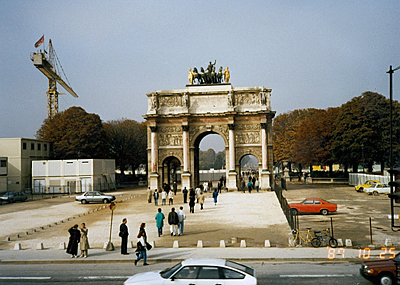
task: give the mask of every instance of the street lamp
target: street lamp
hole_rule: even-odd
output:
[[[389,81],[390,103],[390,172],[390,179],[391,195],[393,195],[393,190],[394,186],[393,181],[394,172],[393,167],[393,134],[392,136],[393,130],[393,106],[393,81],[392,79],[394,71],[400,69],[400,65],[394,69],[393,69],[391,65],[390,66],[389,71],[386,72],[389,73]],[[393,199],[391,196],[391,225],[393,232],[395,227],[396,228],[400,228],[400,226],[395,226],[394,223],[394,210]]]

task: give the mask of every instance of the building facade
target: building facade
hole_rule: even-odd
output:
[[[33,161],[32,166],[32,183],[33,187],[32,192],[34,194],[51,194],[55,193],[62,194],[67,194],[82,193],[88,191],[104,191],[115,190],[115,160],[111,159],[71,159],[67,160],[45,160]]]
[[[31,175],[32,171],[31,169],[32,161],[42,159],[49,159],[51,152],[51,146],[50,142],[41,140],[21,138],[0,138],[0,157],[2,157],[0,168],[0,192],[13,191],[21,191],[30,192],[32,187],[31,180]]]

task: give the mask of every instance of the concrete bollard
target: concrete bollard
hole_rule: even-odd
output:
[[[392,246],[393,244],[391,240],[392,239],[386,238],[385,241],[385,246],[388,247]]]
[[[231,240],[231,242],[232,244],[237,243],[237,238],[235,237],[234,236]]]
[[[131,248],[136,248],[136,243],[133,241],[131,241]]]
[[[179,248],[179,243],[176,239],[173,243],[173,248]]]
[[[198,240],[197,244],[197,248],[203,248],[203,244],[202,240]]]
[[[66,248],[65,242],[61,242],[59,245],[59,250],[65,250]]]
[[[225,248],[225,241],[224,240],[220,240],[220,246],[218,247]]]
[[[27,231],[26,230],[25,235],[29,235],[29,232]]]
[[[20,243],[16,243],[14,246],[14,250],[21,250],[22,248]]]
[[[108,242],[104,242],[103,249],[106,249],[108,244]]]
[[[246,246],[246,241],[245,240],[241,240],[240,247],[245,248]]]
[[[338,247],[343,247],[343,240],[341,239],[337,239],[338,245]]]
[[[17,234],[14,236],[18,239],[20,237],[19,234]]]
[[[264,248],[265,247],[271,247],[270,241],[269,240],[265,240]]]
[[[346,247],[352,247],[352,243],[351,239],[346,239],[345,241]]]
[[[36,248],[36,250],[43,250],[44,248],[43,243],[37,243]]]
[[[9,236],[7,237],[6,237],[5,241],[10,241],[11,240]]]
[[[152,248],[155,248],[156,244],[155,245],[155,241],[150,241],[150,246],[151,244]]]

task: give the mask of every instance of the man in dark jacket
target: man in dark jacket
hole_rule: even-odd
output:
[[[175,213],[175,208],[171,208],[171,211],[168,216],[168,222],[170,226],[171,236],[176,236],[178,224],[179,224],[179,218],[176,212]]]
[[[120,226],[120,231],[119,236],[120,236],[122,240],[121,241],[121,254],[126,255],[130,254],[127,251],[128,236],[129,234],[127,225],[126,227],[127,220],[125,217],[122,221],[122,223]]]
[[[77,256],[78,248],[78,244],[80,241],[80,237],[81,235],[79,230],[78,229],[78,225],[76,224],[67,231],[70,233],[70,237],[67,249],[67,253],[71,254],[71,258],[76,258]]]

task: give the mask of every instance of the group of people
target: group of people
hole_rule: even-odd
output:
[[[77,257],[87,258],[88,256],[89,243],[88,240],[88,230],[86,227],[85,223],[82,223],[80,227],[76,224],[68,230],[68,231],[70,235],[66,253],[71,254],[71,258],[79,258]],[[80,249],[81,253],[79,257],[78,254],[78,246],[80,243]]]
[[[244,193],[247,187],[249,193],[251,193],[252,190],[257,190],[255,191],[259,192],[259,181],[257,177],[253,176],[253,177],[249,175],[248,177],[248,181],[247,184],[243,176],[241,179],[241,188]]]

